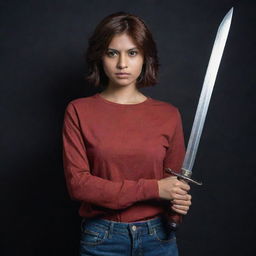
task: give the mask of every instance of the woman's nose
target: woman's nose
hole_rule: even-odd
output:
[[[125,56],[121,54],[120,54],[117,65],[118,67],[118,68],[122,69],[127,67],[127,60]]]

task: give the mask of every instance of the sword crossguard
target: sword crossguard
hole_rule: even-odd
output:
[[[194,181],[196,180],[191,179],[192,172],[188,171],[189,170],[182,169],[182,173],[177,173],[170,169],[171,168],[166,168],[165,171],[174,175],[178,177],[179,178],[192,183],[198,185],[202,185],[202,182]]]

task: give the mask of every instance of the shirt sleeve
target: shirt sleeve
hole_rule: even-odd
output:
[[[173,135],[170,139],[169,144],[164,161],[164,169],[169,168],[176,172],[180,173],[184,158],[185,154],[184,136],[183,131],[182,122],[180,113],[178,109],[176,109],[176,121],[175,130]],[[170,174],[164,171],[164,178],[165,178],[171,175]]]
[[[159,198],[159,192],[157,179],[146,179],[142,178],[138,180],[124,180],[118,182],[104,179],[100,177],[91,174],[85,145],[79,124],[79,120],[74,104],[70,103],[67,106],[65,111],[62,131],[63,151],[63,164],[66,182],[69,194],[72,200],[84,201],[108,208],[113,209],[123,209],[133,204],[138,201],[146,200],[155,198]]]

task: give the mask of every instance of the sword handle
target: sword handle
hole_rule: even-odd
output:
[[[169,220],[168,224],[169,228],[175,231],[178,229],[182,221],[182,214],[180,214],[172,210],[171,210],[166,214],[168,214],[168,218]],[[190,178],[192,173],[191,172],[184,169],[182,169],[182,173],[177,173],[170,169],[171,168],[166,168],[165,171],[172,174],[173,175],[178,176],[176,177],[180,180],[184,180],[189,183],[190,182],[191,182],[198,185],[202,185],[202,182],[199,182],[194,180]]]
[[[168,220],[167,224],[169,228],[170,229],[176,231],[177,231],[177,230],[181,224],[184,216],[182,214],[178,213],[171,209],[169,209],[167,215]],[[176,176],[177,176],[176,174],[178,173],[171,173]],[[179,180],[181,180],[181,178],[179,177],[176,178]]]
[[[180,214],[170,209],[171,210],[167,213],[168,225],[169,229],[176,231],[179,227],[182,222],[182,220],[183,216]]]

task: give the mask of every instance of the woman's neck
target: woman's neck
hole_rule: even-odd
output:
[[[140,92],[140,91],[136,89],[137,90],[116,90],[106,89],[100,93],[101,96],[106,99],[110,101],[111,101],[122,104],[134,104],[139,103],[144,101],[147,97]]]

